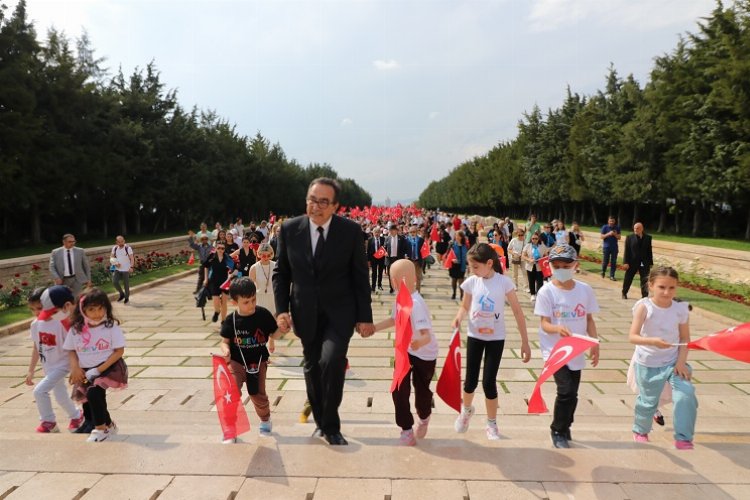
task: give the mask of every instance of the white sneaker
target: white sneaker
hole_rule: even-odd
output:
[[[236,437],[232,437],[230,438],[226,438],[222,440],[222,444],[233,444],[237,443],[237,439]]]
[[[106,440],[110,435],[109,429],[102,430],[94,429],[91,433],[87,439],[87,442],[100,442]]]
[[[110,435],[114,435],[118,433],[118,428],[115,422],[113,420],[108,427],[109,436]]]
[[[468,430],[470,417],[471,418],[475,411],[473,406],[468,408],[464,407],[462,408],[461,412],[457,418],[454,425],[455,430],[459,433],[464,433]]]
[[[535,295],[531,295],[530,300],[533,304],[535,302],[536,298],[536,296]]]
[[[486,427],[486,431],[487,439],[490,440],[499,440],[500,438],[498,428],[496,423],[492,423],[488,422]]]

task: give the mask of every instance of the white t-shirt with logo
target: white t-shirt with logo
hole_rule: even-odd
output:
[[[473,275],[464,281],[461,285],[461,289],[471,295],[471,304],[469,312],[468,329],[468,336],[482,340],[504,340],[506,336],[504,317],[505,296],[516,288],[512,280],[506,276],[497,272],[490,278],[483,278]]]
[[[91,368],[99,365],[108,359],[115,349],[120,348],[124,348],[126,344],[124,335],[119,325],[115,324],[110,327],[101,324],[95,327],[90,327],[88,332],[77,332],[75,329],[71,329],[66,338],[62,348],[68,351],[76,351],[79,361],[80,368]]]
[[[646,309],[646,318],[640,332],[641,336],[647,338],[653,338],[658,337],[671,344],[680,343],[679,326],[688,322],[689,310],[687,302],[680,302],[672,301],[671,307],[663,308],[655,305],[650,298],[641,298],[633,307],[634,312],[639,305],[643,304]],[[676,363],[678,355],[678,346],[665,349],[652,346],[636,345],[634,361],[640,365],[653,368],[665,366]]]
[[[431,361],[436,360],[438,353],[438,343],[433,330],[429,311],[427,306],[420,294],[416,291],[411,294],[413,305],[411,314],[412,340],[420,339],[420,335],[419,331],[425,329],[429,330],[430,341],[415,351],[409,346],[408,353],[417,357],[425,361]],[[396,319],[396,308],[394,304],[394,306],[392,318]]]
[[[47,321],[34,320],[30,327],[30,337],[34,344],[34,347],[39,354],[41,363],[45,371],[60,369],[69,370],[69,360],[68,353],[63,347],[67,334],[67,329],[60,320],[51,319]]]
[[[599,312],[599,306],[591,286],[578,280],[574,280],[574,288],[570,290],[565,290],[557,287],[551,282],[546,283],[537,294],[534,312],[537,316],[550,318],[551,325],[565,325],[573,334],[587,335],[587,315]],[[550,353],[561,337],[556,333],[551,334],[544,332],[540,325],[539,330],[540,346],[542,351],[543,359],[546,361]],[[585,366],[585,357],[583,353],[566,364],[570,370],[582,370]]]

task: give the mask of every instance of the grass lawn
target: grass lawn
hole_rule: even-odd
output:
[[[750,307],[731,301],[685,288],[679,288],[676,296],[689,302],[694,306],[743,322],[750,322]],[[601,264],[581,260],[580,265],[581,269],[591,272],[597,275],[601,272]],[[637,298],[640,293],[640,279],[637,274],[629,291],[630,298]],[[618,277],[620,285],[623,275],[623,271],[618,271]]]
[[[156,270],[148,273],[135,276],[130,279],[131,288],[138,285],[146,283],[175,274],[192,269],[197,271],[197,266],[190,266],[186,264],[173,266]],[[4,326],[28,318],[32,315],[26,305],[8,309],[0,310],[0,326]],[[115,291],[111,281],[99,287],[108,293],[111,293]]]
[[[54,249],[62,245],[58,242],[52,244],[48,243],[37,245],[31,245],[17,248],[5,249],[0,249],[0,260],[50,253]],[[126,236],[126,242],[131,243],[179,236],[183,236],[187,237],[187,231],[172,232],[151,234],[129,235]],[[90,248],[115,244],[115,235],[108,238],[101,238],[89,239],[76,237],[77,242],[76,245],[83,248]]]

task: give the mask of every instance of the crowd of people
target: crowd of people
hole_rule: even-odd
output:
[[[526,322],[516,290],[525,285],[538,320],[539,341],[545,361],[561,338],[576,335],[598,337],[594,315],[600,309],[592,287],[575,278],[583,235],[575,222],[569,230],[561,220],[541,225],[533,213],[522,227],[509,219],[471,219],[409,207],[346,209],[338,204],[340,188],[336,180],[320,178],[309,184],[305,216],[244,226],[240,218],[224,230],[219,223],[211,233],[203,223],[198,233],[190,232],[188,242],[201,261],[197,287],[207,289],[214,301],[213,323],[220,320],[221,349],[237,387],[247,390],[260,421],[261,434],[273,431],[265,378],[274,340],[293,330],[302,343],[307,403],[316,425],[314,435],[333,445],[347,445],[338,411],[343,396],[349,341],[356,330],[364,339],[395,326],[400,302],[393,296],[393,315],[374,322],[370,295],[384,293],[384,277],[391,295],[404,285],[413,300],[410,318],[413,334],[408,349],[409,369],[403,382],[391,392],[402,445],[414,445],[427,435],[432,409],[432,383],[439,349],[428,307],[421,294],[423,278],[432,266],[446,268],[451,280],[451,298],[459,300],[452,328],[459,330],[467,320],[466,366],[460,410],[454,426],[457,433],[466,433],[474,411],[474,393],[481,379],[488,414],[484,428],[488,440],[499,440],[497,379],[506,340],[504,313],[506,305],[512,310],[521,339],[521,361],[529,362],[531,355]],[[79,292],[90,280],[73,236],[68,234],[49,260],[57,285],[33,293],[28,304],[37,316],[30,329],[33,348],[26,383],[32,385],[37,362],[42,364],[45,376],[34,389],[41,422],[36,431],[46,433],[59,431],[49,395],[52,391],[70,418],[69,431],[89,434],[89,442],[102,442],[118,430],[106,407],[106,390],[126,388],[125,338],[106,294],[97,289]],[[658,399],[667,384],[674,393],[675,447],[691,450],[697,405],[687,359],[688,305],[674,300],[679,276],[672,268],[651,269],[650,239],[638,223],[625,245],[626,281],[623,298],[636,271],[641,274],[643,298],[636,304],[629,337],[636,346],[633,362],[633,385],[637,392],[632,439],[646,443],[653,420],[659,422]],[[553,447],[568,449],[585,358],[582,353],[553,374],[557,390],[550,430]],[[126,302],[129,296],[127,273],[132,265],[133,250],[118,236],[111,262],[125,287],[119,297]],[[621,232],[612,217],[600,232],[606,255],[601,275],[617,256],[616,244]],[[224,443],[235,443],[238,437],[231,427],[224,430]],[[599,363],[599,343],[590,348],[591,365]],[[65,377],[74,386],[72,401],[66,396]],[[415,392],[416,420],[410,410],[411,386]],[[236,310],[227,314],[230,300]]]

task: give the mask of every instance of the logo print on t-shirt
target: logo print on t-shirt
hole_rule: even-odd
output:
[[[95,345],[97,350],[102,351],[108,350],[110,348],[110,344],[107,340],[103,339],[99,339],[96,343]]]
[[[579,303],[572,311],[563,311],[563,307],[559,306],[555,308],[553,315],[555,318],[564,319],[570,319],[581,318],[586,316],[586,309],[584,305]]]
[[[53,333],[39,332],[39,342],[41,345],[52,346],[56,346],[56,337]]]
[[[486,312],[493,312],[495,308],[495,302],[487,295],[483,295],[479,300],[480,308],[481,306],[481,311]]]

